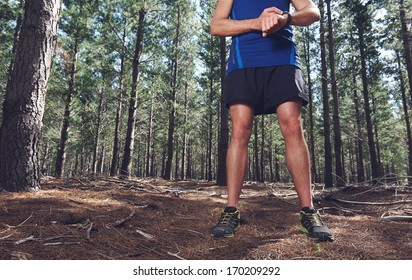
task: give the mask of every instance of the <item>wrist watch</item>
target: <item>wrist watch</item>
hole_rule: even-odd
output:
[[[283,11],[282,14],[283,15],[287,14],[288,15],[286,24],[284,25],[290,25],[292,20],[292,16],[290,12],[288,11]]]

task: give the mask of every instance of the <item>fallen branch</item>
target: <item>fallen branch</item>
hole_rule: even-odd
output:
[[[119,227],[121,226],[132,219],[136,214],[135,210],[134,212],[133,210],[129,215],[129,216],[123,219],[119,220],[112,224],[114,225],[111,226],[115,227]]]
[[[178,254],[179,252],[175,254],[173,253],[168,252],[166,253],[177,258],[181,260],[186,260],[186,259],[179,256]]]
[[[28,237],[14,242],[15,245],[17,245],[30,241],[35,240],[34,236],[32,235],[31,235]]]
[[[86,236],[89,241],[89,242],[93,242],[93,241],[90,236],[92,228],[93,228],[93,224],[91,221],[89,228],[87,229]]]
[[[381,217],[381,221],[401,221],[412,222],[412,216],[384,216],[386,217]]]
[[[155,239],[153,235],[149,234],[137,229],[136,232],[148,239],[151,240]]]
[[[412,201],[410,200],[401,201],[385,202],[370,202],[352,201],[346,200],[328,197],[327,196],[326,200],[334,201],[342,203],[360,205],[369,205],[384,206],[402,204],[407,204],[412,203]]]
[[[80,242],[55,242],[53,243],[46,243],[42,245],[47,246],[65,245],[78,245],[82,243]]]
[[[3,237],[0,237],[0,240],[3,240],[8,238],[12,236],[13,235],[15,234],[13,233],[12,233],[8,235]]]
[[[2,231],[1,233],[10,229],[19,227],[26,223],[33,215],[33,213],[31,213],[29,217],[24,220],[24,221],[19,224],[15,226],[13,226],[3,223],[0,224],[5,225],[3,226],[7,227],[7,229]]]

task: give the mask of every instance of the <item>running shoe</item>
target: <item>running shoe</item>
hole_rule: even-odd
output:
[[[240,212],[237,210],[233,212],[222,212],[219,220],[215,227],[211,230],[211,235],[214,237],[232,237],[234,236],[234,232],[239,229],[240,225]]]
[[[312,239],[317,241],[324,242],[328,241],[330,242],[334,241],[334,238],[327,226],[323,222],[320,216],[318,211],[314,209],[303,209],[300,213],[301,231],[305,233]]]

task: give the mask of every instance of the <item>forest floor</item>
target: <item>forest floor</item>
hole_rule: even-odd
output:
[[[319,187],[315,188],[316,207],[321,211],[324,222],[331,228],[336,240],[328,243],[315,243],[299,231],[298,200],[291,184],[246,183],[241,196],[242,226],[234,238],[217,239],[210,236],[209,231],[216,222],[225,203],[226,189],[210,182],[188,181],[168,181],[143,179],[123,180],[115,178],[65,179],[43,178],[41,190],[36,192],[18,193],[0,192],[0,259],[71,260],[91,260],[106,259],[129,260],[171,260],[176,259],[199,260],[252,260],[298,260],[302,259],[353,260],[412,260],[412,189],[391,185],[375,187],[361,186],[323,190]]]

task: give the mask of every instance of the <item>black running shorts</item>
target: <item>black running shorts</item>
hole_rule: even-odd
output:
[[[254,114],[256,115],[276,113],[276,107],[287,101],[295,99],[302,99],[302,105],[308,104],[308,98],[305,92],[305,84],[301,70],[293,65],[283,65],[272,67],[249,68],[234,70],[227,75],[227,82],[228,90],[225,102],[228,109],[232,103],[242,102],[246,103],[254,107]]]

